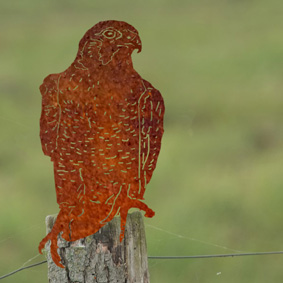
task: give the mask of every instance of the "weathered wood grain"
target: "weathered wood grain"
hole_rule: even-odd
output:
[[[145,230],[142,215],[140,211],[128,214],[124,241],[121,244],[119,240],[120,234],[120,217],[116,217],[95,234],[74,242],[68,242],[61,238],[58,239],[59,253],[66,268],[62,269],[53,263],[50,253],[50,243],[46,244],[47,257],[48,263],[48,277],[50,283],[131,283],[150,283],[149,279]],[[51,231],[57,216],[46,216],[46,223],[47,232]]]

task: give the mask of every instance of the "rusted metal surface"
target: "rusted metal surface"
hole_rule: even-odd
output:
[[[57,219],[52,230],[40,243],[39,250],[43,248],[48,240],[51,240],[51,254],[54,261],[60,267],[64,267],[60,262],[60,257],[57,252],[57,237],[59,233],[66,241],[74,241],[95,233],[118,213],[121,217],[121,230],[120,241],[123,239],[128,210],[133,207],[143,210],[146,217],[153,217],[155,212],[142,201],[146,187],[152,176],[160,150],[163,128],[164,103],[160,92],[144,79],[134,70],[131,57],[133,50],[141,51],[141,42],[137,30],[127,23],[118,21],[105,21],[97,24],[85,33],[79,44],[79,50],[75,60],[68,69],[61,73],[48,75],[40,87],[42,98],[42,113],[40,123],[40,135],[44,154],[51,157],[54,167],[54,171],[57,199],[60,209]]]

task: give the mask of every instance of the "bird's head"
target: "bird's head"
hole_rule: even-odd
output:
[[[135,28],[125,22],[119,21],[104,21],[100,22],[88,30],[80,42],[79,47],[79,55],[83,57],[84,62],[86,60],[90,61],[97,60],[103,64],[101,65],[106,65],[110,63],[113,59],[126,60],[132,53],[136,49],[140,52],[142,48],[141,41],[137,31]]]

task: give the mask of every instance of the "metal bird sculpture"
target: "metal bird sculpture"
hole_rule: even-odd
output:
[[[95,233],[116,215],[121,215],[121,228],[120,241],[124,238],[125,227],[128,210],[133,207],[145,211],[145,217],[153,217],[155,213],[143,201],[146,187],[152,177],[160,150],[163,130],[164,103],[160,92],[138,74],[133,67],[131,55],[136,48],[140,53],[142,45],[137,30],[127,23],[120,21],[103,21],[90,28],[80,41],[77,55],[74,61],[68,69],[61,73],[48,75],[39,89],[42,95],[42,112],[40,122],[40,137],[44,154],[50,157],[54,165],[54,172],[57,200],[60,210],[52,230],[39,244],[39,252],[43,249],[47,241],[51,239],[51,253],[53,260],[57,266],[64,268],[57,252],[57,238],[59,234],[67,241],[74,241]]]

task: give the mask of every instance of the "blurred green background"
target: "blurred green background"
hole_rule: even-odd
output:
[[[39,138],[39,124],[41,97],[38,89],[45,76],[65,70],[74,59],[79,41],[87,29],[102,20],[115,19],[129,22],[139,31],[143,44],[143,53],[133,55],[134,64],[137,71],[163,93],[166,106],[165,134],[157,168],[145,196],[147,204],[157,212],[153,219],[145,219],[149,255],[188,255],[221,253],[283,250],[283,108],[283,35],[283,1],[273,0],[163,0],[137,1],[53,0],[1,0],[0,5],[0,149],[0,275],[10,272],[38,254],[37,245],[45,234],[44,216],[58,212],[54,187],[52,163],[43,155]],[[218,282],[283,282],[283,255],[214,259],[182,260],[149,260],[151,283]],[[42,265],[7,278],[2,282],[47,283],[47,265]],[[27,264],[43,260],[45,256],[39,256]]]

